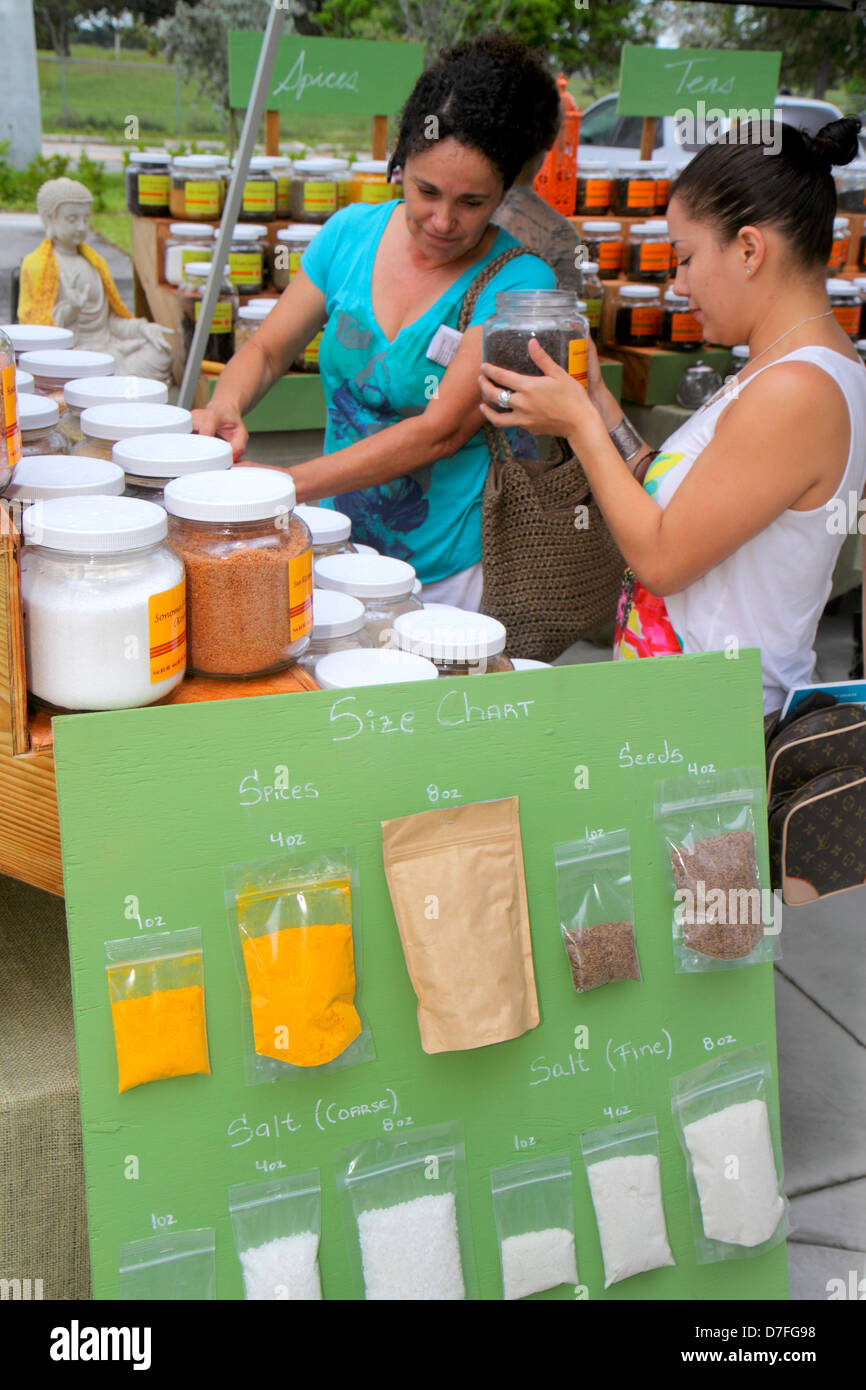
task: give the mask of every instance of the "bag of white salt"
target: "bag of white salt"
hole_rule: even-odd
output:
[[[566,1285],[573,1286],[578,1282],[575,1246],[572,1188],[573,1182],[571,1159],[567,1153],[510,1165],[490,1172],[496,1226],[499,1242],[504,1300],[516,1300]],[[574,1296],[571,1287],[567,1296]]]
[[[783,1190],[781,1160],[771,1130],[769,1108],[772,1101],[776,1113],[767,1048],[761,1044],[726,1056],[674,1079],[671,1085],[673,1119],[687,1163],[691,1215],[697,1259],[702,1263],[763,1253],[783,1241],[787,1233],[787,1204]]]
[[[377,1138],[336,1154],[337,1180],[342,1199],[354,1278],[359,1297],[375,1301],[464,1301],[472,1267],[469,1247],[464,1243],[469,1232],[464,1148],[458,1125],[442,1125],[411,1131],[411,1138]]]
[[[668,1241],[662,1195],[657,1126],[654,1116],[637,1116],[627,1121],[581,1135],[581,1146],[599,1234],[605,1275],[605,1288],[632,1276],[675,1264]]]
[[[283,1178],[237,1185],[229,1189],[229,1206],[235,1241],[244,1281],[245,1299],[253,1301],[318,1301],[322,1299],[318,1260],[321,1206],[319,1172],[312,1170]]]

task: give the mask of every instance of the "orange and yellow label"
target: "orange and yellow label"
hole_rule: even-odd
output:
[[[846,305],[833,306],[833,315],[845,333],[852,337],[859,331],[861,308],[860,304]]]
[[[219,214],[220,192],[220,186],[218,181],[203,180],[189,180],[185,186],[185,202],[187,214],[214,217]]]
[[[315,181],[304,183],[303,208],[305,212],[330,213],[335,211],[337,207],[337,186],[335,182]]]
[[[277,202],[279,206],[284,207],[288,205],[290,193],[290,177],[287,175],[281,175],[276,178]]]
[[[600,326],[603,302],[602,299],[589,299],[585,301],[586,306],[585,315],[587,321],[591,328],[597,328]]]
[[[22,452],[22,440],[18,414],[15,378],[15,363],[0,369],[0,406],[2,413],[0,420],[7,457],[10,468],[14,468],[21,458]]]
[[[138,201],[143,206],[163,206],[168,204],[170,179],[168,174],[138,174]]]
[[[186,585],[185,579],[170,589],[151,596],[148,601],[150,673],[150,684],[157,684],[183,671],[186,664]]]
[[[631,309],[631,336],[651,336],[657,333],[659,308],[652,306],[636,306]]]
[[[292,642],[310,633],[312,629],[313,609],[312,548],[289,561],[289,592],[290,638]]]
[[[584,204],[587,209],[601,210],[609,207],[611,199],[611,179],[587,179],[585,186],[583,198]]]
[[[245,182],[243,197],[243,212],[268,213],[273,216],[276,207],[277,185],[275,181],[265,180],[252,180]]]
[[[655,185],[655,179],[630,179],[627,184],[626,203],[627,207],[638,207],[650,209],[654,209],[656,200]]]
[[[671,179],[667,178],[656,180],[656,206],[657,210],[662,211],[666,209],[669,200]]]
[[[588,347],[586,338],[570,339],[568,355],[568,371],[569,375],[586,387],[588,379]]]
[[[215,305],[210,329],[210,333],[226,333],[232,330],[232,307],[230,301],[220,301]],[[195,304],[194,316],[196,323],[200,315],[201,301],[197,300]]]
[[[623,256],[623,241],[600,241],[598,248],[598,263],[600,270],[617,270],[621,268]]]
[[[392,199],[392,186],[386,182],[366,182],[361,185],[360,194],[360,201],[364,203],[381,203]]]
[[[671,341],[677,342],[702,340],[703,335],[701,327],[694,315],[688,312],[674,312],[671,317]]]
[[[639,257],[639,271],[668,271],[670,267],[671,248],[669,243],[663,242],[643,244],[638,247]]]
[[[294,251],[289,253],[289,276],[290,280],[293,278],[300,266],[303,252]]]

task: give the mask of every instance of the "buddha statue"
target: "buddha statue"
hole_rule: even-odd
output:
[[[105,260],[87,244],[88,221],[93,202],[90,191],[81,183],[64,177],[43,183],[37,195],[37,209],[47,236],[22,262],[18,314],[20,323],[51,324],[71,329],[75,333],[74,347],[109,353],[115,358],[117,373],[169,381],[171,359],[170,330],[141,318],[134,318],[121,299]]]

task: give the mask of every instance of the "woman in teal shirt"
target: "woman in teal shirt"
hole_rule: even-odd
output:
[[[392,164],[402,168],[405,200],[351,206],[332,216],[313,240],[277,306],[223,372],[208,408],[195,414],[198,431],[230,439],[237,458],[248,440],[241,419],[326,323],[318,357],[328,409],[324,455],[292,468],[299,501],[333,504],[353,518],[353,538],[413,563],[429,597],[477,608],[481,593],[480,500],[489,460],[480,408],[481,326],[502,290],[555,288],[555,276],[544,260],[525,254],[504,265],[485,288],[449,363],[433,342],[439,328],[455,329],[465,291],[486,264],[517,242],[489,219],[525,162],[543,144],[541,126],[557,128],[560,97],[542,62],[516,40],[497,34],[457,47],[421,76],[404,109]]]

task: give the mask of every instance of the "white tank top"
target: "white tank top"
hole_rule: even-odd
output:
[[[743,383],[743,391],[762,372],[781,362],[800,360],[812,363],[830,374],[845,396],[850,420],[850,443],[846,466],[834,497],[842,503],[827,503],[808,511],[787,509],[767,527],[685,590],[665,598],[666,612],[685,653],[753,647],[761,650],[764,712],[780,708],[790,687],[812,682],[815,664],[814,643],[818,622],[831,591],[833,570],[848,526],[849,504],[854,515],[866,481],[866,367],[823,345],[800,348],[758,370]],[[697,413],[666,441],[663,453],[649,469],[645,483],[663,509],[712,438],[719,418],[731,399],[727,392],[717,401]]]

